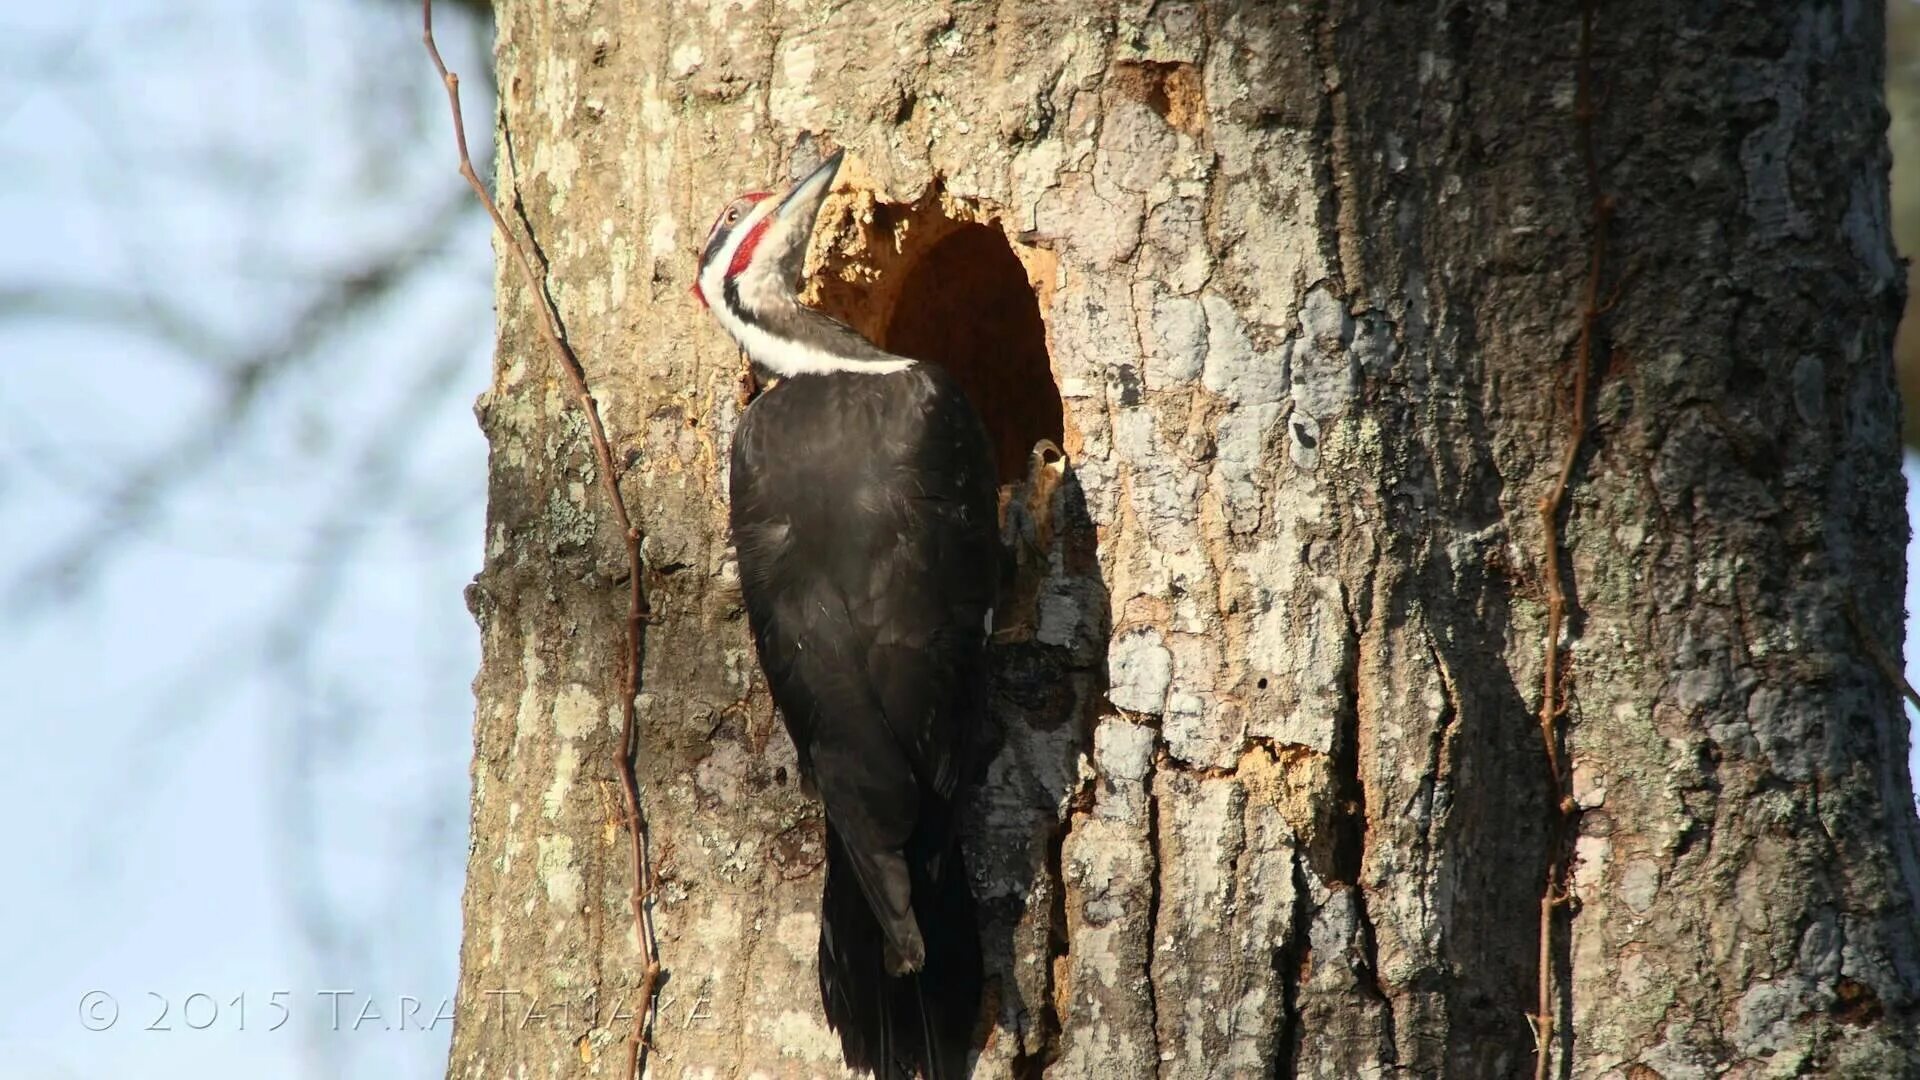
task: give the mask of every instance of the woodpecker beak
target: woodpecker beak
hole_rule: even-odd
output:
[[[818,214],[830,191],[844,156],[844,149],[831,155],[789,191],[771,213],[767,233],[760,243],[756,262],[764,261],[774,268],[779,280],[789,288],[797,285]]]
[[[782,200],[775,212],[780,219],[804,226],[807,233],[811,233],[811,227],[831,187],[844,158],[845,150],[841,149],[829,156],[811,173],[796,184]]]

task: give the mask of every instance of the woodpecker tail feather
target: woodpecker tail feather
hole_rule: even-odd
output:
[[[830,824],[827,830],[827,864],[819,948],[819,977],[825,1015],[840,1037],[847,1065],[885,1080],[916,1074],[930,1080],[965,1080],[983,981],[975,908],[957,842],[934,859],[910,857],[913,911],[926,947],[922,970],[899,976],[889,974],[887,939],[859,883],[853,859]]]

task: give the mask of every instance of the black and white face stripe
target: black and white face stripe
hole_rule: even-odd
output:
[[[722,325],[759,365],[778,377],[839,372],[886,373],[907,369],[914,361],[886,354],[823,315],[800,306],[796,290],[815,221],[839,167],[842,154],[836,153],[778,201],[762,195],[741,196],[725,209],[713,227],[701,259],[696,291]]]
[[[759,192],[744,195],[734,200],[721,214],[710,229],[707,241],[699,260],[699,265],[702,269],[713,262],[720,251],[735,235],[740,226],[762,201],[771,198],[770,193]],[[696,292],[700,292],[700,286],[696,284]]]

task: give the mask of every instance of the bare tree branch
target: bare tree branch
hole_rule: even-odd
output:
[[[232,354],[233,346],[195,319],[150,295],[109,287],[59,283],[42,285],[0,285],[0,320],[39,320],[80,323],[95,327],[111,328],[166,347],[181,358],[206,364]]]
[[[451,199],[433,216],[419,241],[369,261],[325,286],[290,320],[279,339],[263,347],[216,361],[222,386],[219,400],[171,441],[128,470],[119,481],[98,496],[94,517],[12,578],[5,605],[14,617],[29,616],[82,591],[129,538],[150,524],[166,500],[222,457],[252,418],[267,392],[290,374],[315,360],[340,329],[396,291],[445,247],[470,211],[465,199]]]

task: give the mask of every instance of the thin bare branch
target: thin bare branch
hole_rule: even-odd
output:
[[[273,342],[238,355],[216,356],[222,392],[201,417],[181,427],[175,440],[124,472],[99,498],[93,518],[15,575],[8,586],[6,606],[14,616],[30,615],[49,602],[66,597],[85,587],[129,536],[150,524],[173,492],[184,487],[217,461],[253,418],[272,387],[324,354],[324,346],[353,321],[352,317],[392,295],[448,243],[468,215],[464,199],[448,202],[435,216],[424,237],[396,251],[385,253],[334,279],[289,320],[286,330]]]
[[[1852,628],[1860,639],[1868,654],[1889,682],[1898,689],[1907,702],[1920,710],[1920,694],[1906,678],[1891,652],[1867,629],[1855,598],[1850,594],[1846,600],[1845,614]]]
[[[1561,572],[1563,545],[1559,523],[1589,428],[1589,389],[1594,366],[1597,324],[1619,302],[1621,282],[1603,299],[1608,229],[1615,202],[1603,191],[1594,144],[1595,95],[1592,62],[1593,0],[1582,0],[1578,48],[1575,114],[1576,133],[1589,199],[1589,247],[1574,362],[1574,388],[1568,435],[1554,480],[1537,507],[1543,533],[1547,612],[1539,724],[1550,780],[1548,862],[1539,906],[1537,1008],[1530,1020],[1536,1041],[1535,1080],[1548,1080],[1556,1022],[1553,976],[1556,912],[1569,896],[1565,829],[1574,807],[1568,787],[1568,770],[1562,758],[1561,722],[1569,709],[1566,694],[1567,673],[1561,666],[1561,644],[1569,590]]]
[[[179,310],[152,295],[80,284],[0,285],[0,320],[37,320],[78,323],[125,332],[164,345],[187,360],[209,363],[231,355],[234,347],[185,311]]]
[[[661,976],[651,903],[655,881],[650,852],[650,833],[639,793],[636,773],[638,664],[643,627],[648,617],[640,532],[633,524],[619,489],[614,456],[583,368],[567,340],[556,306],[544,285],[544,266],[537,273],[526,244],[512,228],[472,166],[460,103],[458,76],[446,67],[435,42],[432,24],[432,0],[422,0],[423,43],[447,92],[461,174],[488,213],[518,267],[527,292],[544,317],[539,321],[545,340],[575,393],[576,403],[586,418],[606,499],[626,546],[629,591],[625,646],[621,659],[622,736],[616,752],[631,839],[631,909],[644,963],[640,988],[641,1007],[634,1016],[624,1076],[638,1078],[643,1072]]]

